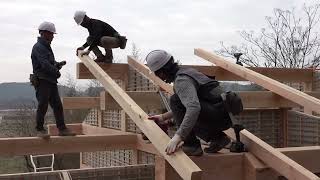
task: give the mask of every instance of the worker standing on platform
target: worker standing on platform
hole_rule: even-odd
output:
[[[31,55],[33,70],[33,74],[30,75],[30,80],[32,84],[35,88],[36,93],[36,97],[38,101],[38,105],[36,115],[36,128],[39,137],[49,138],[49,136],[44,128],[44,119],[49,103],[53,111],[56,122],[57,127],[59,130],[59,135],[63,136],[76,135],[68,130],[65,125],[64,118],[63,109],[58,90],[57,84],[57,80],[61,75],[59,71],[65,63],[65,61],[60,62],[56,62],[53,52],[51,48],[51,43],[53,39],[56,32],[55,25],[50,22],[42,22],[38,28],[40,36],[34,46],[33,46]]]
[[[161,79],[167,83],[173,83],[174,94],[170,97],[170,105],[171,111],[158,115],[150,116],[149,119],[159,121],[164,121],[173,118],[174,122],[178,125],[178,129],[175,134],[166,147],[167,154],[173,154],[181,145],[183,150],[188,156],[201,156],[203,153],[200,142],[197,136],[205,141],[210,143],[209,147],[205,148],[204,151],[208,153],[216,153],[230,143],[230,140],[223,131],[230,128],[232,125],[226,106],[230,102],[223,101],[221,95],[224,93],[219,85],[219,82],[206,76],[192,68],[181,68],[175,63],[172,55],[162,50],[154,50],[147,55],[146,60],[148,67]],[[229,101],[229,97],[226,98]]]
[[[77,48],[76,54],[78,55],[78,50],[86,50],[79,55],[87,55],[90,53],[91,49],[97,57],[94,61],[99,62],[112,63],[113,57],[112,48],[116,48],[120,47],[121,49],[125,49],[126,44],[127,40],[125,36],[121,36],[113,27],[106,23],[102,21],[95,19],[89,18],[84,11],[76,11],[74,15],[74,19],[77,24],[89,30],[89,36],[86,41],[81,47]],[[104,56],[97,46],[103,47],[105,50],[105,54]],[[88,50],[85,49],[89,46]]]

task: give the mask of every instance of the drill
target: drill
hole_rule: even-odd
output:
[[[240,140],[240,131],[244,129],[244,127],[242,125],[236,124],[234,126],[233,124],[233,128],[236,136],[236,141],[232,142],[231,146],[230,147],[230,152],[237,152],[235,153],[245,152],[247,151],[245,146]]]

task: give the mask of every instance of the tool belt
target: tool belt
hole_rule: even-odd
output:
[[[30,80],[31,85],[35,87],[35,88],[38,87],[40,82],[39,83],[39,79],[38,76],[34,74],[30,74],[29,80]]]

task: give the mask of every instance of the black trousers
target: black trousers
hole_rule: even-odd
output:
[[[48,104],[51,104],[50,105],[53,110],[54,116],[56,121],[56,125],[59,130],[62,130],[66,128],[66,126],[64,120],[63,106],[62,105],[59,94],[57,84],[48,82],[48,81],[40,79],[39,82],[39,86],[35,88],[36,90],[36,96],[38,103],[37,111],[36,116],[36,129],[39,130],[44,129],[43,124],[44,126],[44,118],[46,114],[48,108]]]
[[[225,135],[223,131],[231,127],[232,123],[228,114],[223,105],[222,101],[213,103],[200,99],[201,110],[197,121],[195,125],[190,133],[184,140],[184,145],[189,146],[193,146],[200,145],[200,141],[197,138],[197,136],[207,142],[214,141],[218,138]],[[177,94],[173,94],[170,99],[170,105],[173,115],[174,120],[178,127],[180,127],[186,112],[186,109],[179,98]]]

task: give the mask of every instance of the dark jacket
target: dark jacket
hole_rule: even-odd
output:
[[[58,71],[58,70],[55,66],[56,61],[52,50],[49,43],[44,39],[40,37],[38,37],[38,39],[37,43],[33,46],[31,56],[33,69],[33,73],[38,76],[39,79],[43,79],[48,81],[52,83],[57,83]]]
[[[89,49],[90,51],[91,49],[97,46],[101,46],[101,42],[100,41],[101,37],[106,36],[114,37],[119,35],[118,33],[113,27],[106,23],[102,21],[95,19],[90,19],[89,26],[86,28],[88,29],[90,42],[87,41],[83,46],[83,47],[87,47],[90,46]]]

